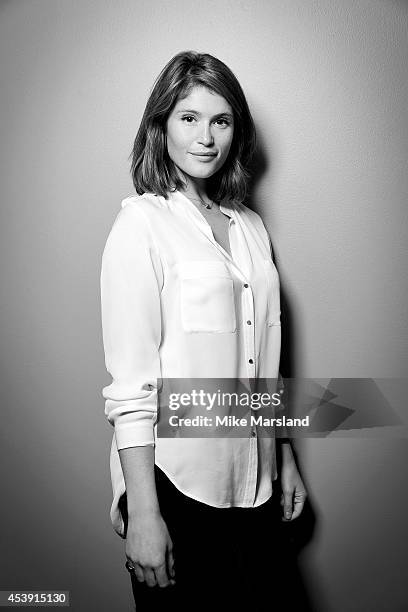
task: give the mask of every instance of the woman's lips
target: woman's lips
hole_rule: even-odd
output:
[[[217,156],[217,153],[203,152],[202,153],[198,152],[190,152],[190,154],[199,159],[202,161],[210,161]]]

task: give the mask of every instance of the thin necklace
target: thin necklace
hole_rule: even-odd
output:
[[[214,204],[214,201],[208,202],[204,202],[202,199],[198,198],[194,198],[190,196],[189,196],[191,200],[196,201],[197,201],[204,207],[209,210],[210,208],[211,210]]]

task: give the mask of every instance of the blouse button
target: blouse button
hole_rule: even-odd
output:
[[[253,364],[253,359],[249,359],[249,363],[252,364]]]
[[[244,288],[248,288],[249,286],[246,282],[244,285]]]
[[[247,324],[250,325],[253,323],[249,320],[247,320]]]

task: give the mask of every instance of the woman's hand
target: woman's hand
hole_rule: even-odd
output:
[[[135,574],[138,581],[145,582],[150,587],[156,586],[165,587],[175,583],[173,545],[166,524],[161,515],[157,494],[154,473],[154,448],[150,445],[137,447],[130,447],[119,450],[120,458],[126,484],[127,506],[128,520],[125,551],[128,559],[135,569]]]
[[[149,587],[157,586],[164,587],[175,584],[175,572],[174,568],[173,545],[166,525],[160,513],[154,513],[153,515],[139,516],[129,519],[126,541],[126,556],[135,568],[135,575],[139,582],[146,582]]]
[[[281,504],[283,508],[283,521],[291,521],[297,518],[302,512],[307,495],[306,488],[302,480],[294,460],[290,444],[283,444],[282,453],[281,484],[282,491]]]

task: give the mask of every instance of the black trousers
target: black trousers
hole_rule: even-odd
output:
[[[179,492],[162,471],[155,466],[155,477],[161,513],[167,525],[174,547],[176,584],[164,588],[148,586],[138,582],[134,574],[130,573],[137,612],[168,611],[175,609],[179,611],[252,611],[286,610],[293,602],[291,578],[291,559],[282,535],[287,526],[282,524],[280,505],[275,495],[264,504],[256,508],[215,508],[196,501]]]

